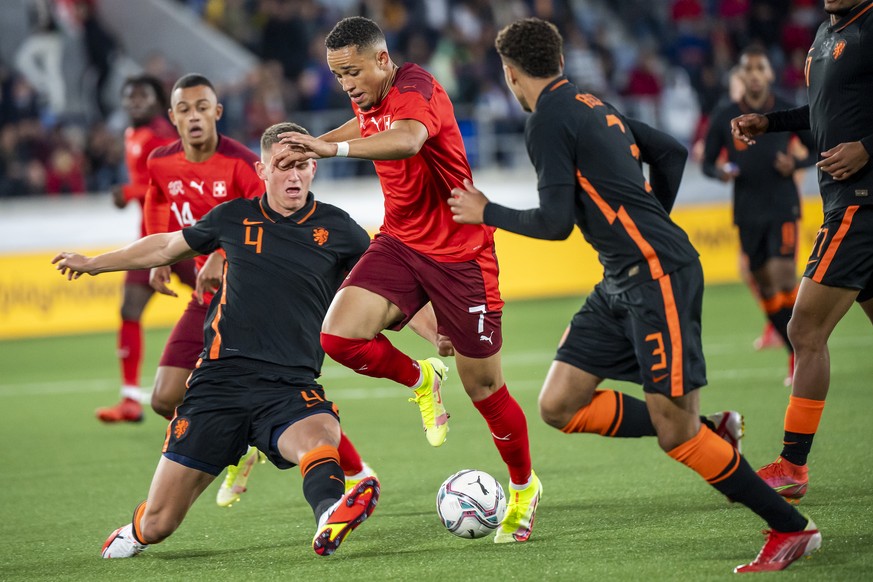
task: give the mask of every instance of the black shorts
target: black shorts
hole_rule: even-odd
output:
[[[740,242],[742,251],[748,258],[750,271],[755,271],[763,267],[766,262],[773,258],[782,258],[795,259],[797,250],[797,223],[793,221],[776,221],[766,223],[750,225],[738,225]]]
[[[277,446],[278,437],[288,426],[313,414],[328,413],[339,419],[334,405],[325,398],[323,388],[310,377],[262,371],[247,367],[218,361],[204,363],[191,373],[183,403],[177,408],[175,417],[169,424],[163,450],[164,456],[185,466],[217,476],[227,465],[235,465],[250,444],[266,454],[273,464],[282,470],[295,465],[280,455]]]
[[[824,223],[818,233],[803,276],[818,283],[829,286],[859,290],[858,303],[873,298],[873,206],[867,205],[860,206],[856,205],[826,213]]]
[[[608,378],[642,384],[645,391],[678,397],[707,384],[701,337],[701,319],[703,288],[703,274],[700,263],[696,261],[658,279],[641,284],[617,294],[606,294],[599,284],[588,297],[581,309],[574,316],[555,358],[601,378]]]

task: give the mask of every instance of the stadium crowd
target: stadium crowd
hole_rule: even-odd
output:
[[[632,0],[613,2],[558,0],[519,0],[497,3],[482,0],[385,0],[374,2],[348,0],[176,0],[259,56],[259,64],[238,85],[219,88],[225,108],[220,131],[254,147],[264,127],[293,117],[317,129],[311,115],[338,109],[347,114],[347,99],[324,63],[324,36],[334,22],[349,14],[363,14],[383,24],[392,55],[423,65],[440,79],[457,106],[462,128],[486,119],[497,134],[521,132],[523,113],[503,86],[500,61],[492,46],[496,30],[515,18],[531,15],[557,22],[564,37],[567,75],[579,86],[618,104],[631,115],[663,128],[665,89],[678,78],[687,79],[699,107],[698,135],[709,112],[724,94],[728,74],[743,46],[758,42],[766,48],[778,76],[776,89],[793,101],[804,101],[803,62],[815,29],[822,17],[818,0],[676,0],[666,3]],[[125,122],[110,80],[116,50],[123,45],[100,19],[96,0],[31,0],[31,33],[13,58],[0,59],[0,198],[47,193],[55,195],[104,190],[125,179],[121,135]],[[49,38],[68,35],[82,43],[93,88],[86,112],[67,112],[62,77],[50,75],[41,83],[22,54],[38,42],[43,51],[60,50]],[[173,54],[156,51],[143,67],[170,85],[183,73],[173,62]]]

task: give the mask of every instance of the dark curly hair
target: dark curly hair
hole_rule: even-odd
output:
[[[374,21],[360,16],[346,18],[338,22],[325,39],[325,47],[330,50],[336,50],[350,46],[354,46],[359,49],[372,47],[385,42],[384,33]]]
[[[500,31],[495,42],[495,46],[500,56],[518,66],[523,72],[532,77],[539,78],[548,78],[561,74],[562,38],[557,28],[552,23],[536,18],[525,18],[517,21],[507,26]]]
[[[131,76],[126,78],[122,86],[122,94],[127,87],[150,87],[154,92],[158,104],[161,109],[167,109],[169,105],[165,89],[159,79],[149,74],[140,74],[142,75]]]

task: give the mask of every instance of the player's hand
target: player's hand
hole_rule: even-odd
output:
[[[719,179],[723,182],[729,182],[733,180],[740,175],[740,170],[738,165],[731,162],[729,162],[722,165],[719,169]]]
[[[782,152],[777,152],[773,167],[784,177],[788,177],[792,176],[796,168],[796,159],[792,155]]]
[[[860,141],[852,142],[842,143],[831,149],[821,153],[823,159],[816,164],[817,167],[831,175],[836,181],[846,180],[860,170],[868,163],[870,156],[866,149]]]
[[[290,145],[276,153],[273,157],[271,162],[272,166],[280,170],[285,171],[291,168],[298,163],[317,156],[311,152],[307,152],[302,148]]]
[[[178,297],[177,293],[168,287],[168,283],[170,282],[171,268],[167,266],[158,267],[152,268],[150,272],[149,284],[154,290],[162,294],[174,297]]]
[[[465,224],[482,224],[484,221],[484,208],[488,204],[488,200],[481,191],[475,188],[469,179],[464,179],[464,188],[454,188],[451,193],[452,197],[448,199],[448,203],[453,214],[453,220],[458,223]]]
[[[215,293],[222,283],[225,260],[221,253],[215,252],[207,258],[206,262],[197,274],[194,295],[200,305],[204,304],[204,293]]]
[[[731,129],[733,137],[749,145],[753,145],[757,142],[752,138],[765,133],[769,125],[769,120],[762,114],[753,113],[742,115],[731,120]]]
[[[438,355],[444,357],[455,356],[455,351],[451,342],[451,340],[448,336],[438,333],[437,336],[437,345]]]
[[[83,274],[91,274],[89,267],[90,259],[77,253],[71,252],[61,252],[52,259],[52,264],[56,264],[56,269],[60,271],[61,275],[65,275],[68,280],[78,279]]]
[[[284,144],[294,151],[300,152],[304,157],[301,159],[312,158],[316,159],[333,157],[336,155],[338,147],[336,143],[322,140],[316,137],[296,132],[279,133],[280,143]]]
[[[117,208],[121,209],[125,208],[128,202],[124,196],[123,187],[122,185],[116,185],[111,188],[111,192],[113,203]]]

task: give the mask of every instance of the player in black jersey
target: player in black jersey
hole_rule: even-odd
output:
[[[370,237],[343,210],[316,200],[309,189],[317,163],[306,159],[283,171],[270,162],[274,154],[284,148],[278,136],[288,131],[305,132],[300,126],[284,122],[267,129],[261,138],[261,159],[255,167],[266,186],[266,194],[257,199],[238,199],[216,206],[194,225],[175,232],[148,236],[120,250],[89,258],[73,253],[60,253],[53,261],[68,278],[111,271],[155,267],[223,248],[227,258],[222,284],[210,305],[205,328],[206,347],[188,382],[187,392],[170,425],[148,498],[135,509],[132,523],[113,531],[102,548],[103,558],[129,558],[173,534],[194,502],[225,466],[235,462],[250,444],[257,447],[281,470],[299,464],[303,477],[303,491],[318,523],[312,549],[320,555],[332,554],[346,536],[374,511],[379,495],[379,484],[375,477],[364,478],[344,496],[344,477],[337,449],[340,433],[337,411],[317,382],[324,356],[318,340],[322,321],[338,285],[368,246]]]
[[[797,221],[800,216],[800,198],[794,178],[795,168],[813,165],[815,145],[808,131],[797,134],[809,152],[805,159],[799,161],[789,152],[794,135],[789,133],[772,135],[761,139],[758,146],[752,151],[745,142],[732,138],[729,120],[743,113],[772,111],[790,106],[786,101],[775,95],[769,89],[774,76],[766,53],[761,47],[753,46],[743,50],[738,68],[738,75],[744,86],[743,96],[736,102],[723,103],[712,114],[706,138],[702,168],[706,175],[727,182],[733,181],[733,219],[738,228],[742,251],[748,258],[748,265],[767,317],[782,338],[790,353],[787,383],[792,377],[793,355],[787,333],[787,327],[795,300],[797,283],[795,260],[797,245]],[[717,161],[724,150],[727,154],[727,163],[717,167]]]
[[[539,208],[519,212],[490,202],[467,180],[463,189],[454,189],[449,203],[458,222],[487,224],[535,238],[567,239],[575,223],[599,255],[605,275],[572,320],[539,395],[540,414],[547,423],[567,433],[588,432],[617,437],[657,436],[660,447],[676,460],[693,469],[724,495],[751,508],[773,528],[761,553],[754,562],[737,568],[741,572],[781,569],[820,545],[822,539],[814,524],[781,499],[755,473],[737,450],[700,422],[698,389],[706,383],[700,336],[703,277],[698,256],[683,230],[670,220],[669,213],[678,190],[686,156],[684,148],[667,135],[625,117],[593,95],[579,92],[563,74],[562,40],[556,27],[540,19],[523,19],[501,30],[495,43],[502,60],[507,85],[525,110],[533,112],[526,122],[525,141],[538,176]],[[605,377],[643,384],[645,402],[613,390],[596,390]],[[650,182],[645,179],[640,160],[651,164]]]
[[[808,490],[808,456],[820,422],[829,386],[830,368],[827,342],[833,330],[855,301],[873,322],[873,163],[869,160],[873,154],[873,57],[873,0],[825,0],[824,7],[831,17],[819,27],[807,58],[806,71],[809,106],[763,114],[746,114],[730,120],[734,137],[751,145],[763,134],[811,129],[814,137],[824,218],[801,282],[788,333],[797,355],[792,392],[785,417],[783,449],[776,461],[758,470],[761,476],[789,500],[798,501]]]

